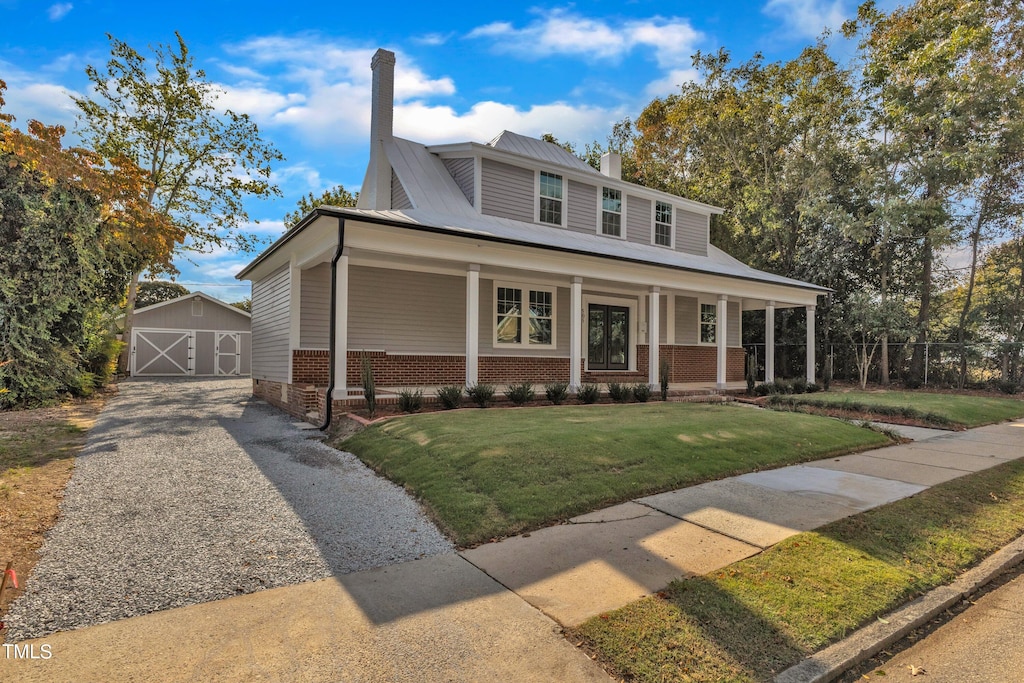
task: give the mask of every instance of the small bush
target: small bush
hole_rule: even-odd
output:
[[[470,399],[480,408],[485,408],[490,403],[494,396],[495,392],[494,386],[488,384],[478,383],[471,387],[467,388],[466,392]]]
[[[615,382],[607,384],[609,397],[614,401],[620,403],[629,401],[632,394],[631,388],[627,385]]]
[[[422,410],[423,398],[422,391],[418,389],[414,391],[407,389],[399,391],[399,399],[398,404],[401,411],[408,413],[414,413]]]
[[[364,352],[361,357],[361,376],[363,387],[364,397],[366,401],[369,417],[373,419],[376,412],[376,402],[375,379],[371,362]]]
[[[579,403],[584,404],[593,404],[598,400],[599,394],[598,386],[595,384],[582,384],[578,390],[576,396]]]
[[[631,392],[634,399],[638,402],[644,403],[650,399],[652,392],[650,385],[645,383],[639,383],[632,386]]]
[[[753,395],[755,391],[756,377],[756,361],[753,354],[748,354],[746,357],[746,371],[745,376],[747,388],[747,395]]]
[[[775,394],[788,395],[793,393],[793,388],[792,384],[785,380],[777,379],[772,384],[772,389],[771,393]]]
[[[660,363],[659,374],[661,394],[661,401],[668,401],[668,396],[670,373],[670,365],[667,360],[662,359]]]
[[[523,383],[512,385],[505,391],[505,395],[511,403],[517,406],[521,406],[533,400],[535,396],[533,385],[524,381]]]
[[[802,394],[807,392],[807,382],[806,378],[798,377],[792,381],[792,394]]]
[[[1005,380],[999,380],[994,382],[994,387],[1001,392],[1010,395],[1015,395],[1020,391],[1021,387],[1016,382]]]
[[[563,403],[568,396],[568,383],[564,382],[559,382],[545,385],[545,394],[547,399],[554,405],[559,405]]]
[[[816,393],[822,391],[822,387],[813,382],[806,385],[806,393]]]
[[[760,383],[755,386],[754,391],[754,395],[761,397],[776,393],[774,392],[774,383]]]
[[[461,406],[463,393],[463,387],[456,385],[444,386],[438,389],[437,396],[443,408],[447,410],[457,408]]]
[[[908,377],[903,382],[905,388],[913,390],[922,387],[922,381],[916,378],[912,378]]]

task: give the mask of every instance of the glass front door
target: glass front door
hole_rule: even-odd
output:
[[[629,328],[629,309],[625,307],[590,303],[588,313],[588,369],[593,370],[628,370]]]

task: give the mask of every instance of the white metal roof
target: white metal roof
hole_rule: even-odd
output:
[[[487,144],[493,148],[523,155],[531,158],[565,166],[580,171],[600,175],[598,171],[582,160],[556,144],[550,143],[543,140],[525,136],[506,130],[497,136]]]

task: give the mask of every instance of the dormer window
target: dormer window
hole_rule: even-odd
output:
[[[564,223],[562,219],[563,211],[563,176],[541,171],[539,181],[539,222],[560,226]]]
[[[601,227],[600,225],[601,234],[618,237],[622,236],[622,206],[621,191],[614,189],[605,187],[603,190],[602,198]]]
[[[655,205],[654,239],[654,243],[661,246],[672,247],[672,223],[673,216],[672,205],[668,203],[657,201]]]

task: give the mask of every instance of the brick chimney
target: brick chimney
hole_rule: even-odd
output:
[[[391,209],[391,180],[392,170],[385,149],[385,143],[391,142],[393,135],[394,81],[395,53],[379,48],[371,59],[372,85],[370,135],[370,159],[358,202],[358,208],[381,209]]]

